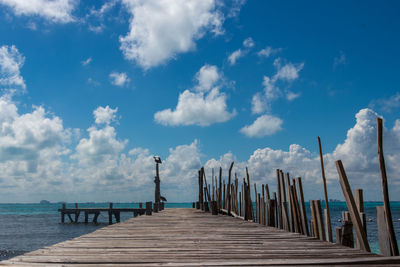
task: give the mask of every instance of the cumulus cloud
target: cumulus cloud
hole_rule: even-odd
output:
[[[101,106],[94,110],[93,112],[95,119],[95,123],[97,124],[101,124],[106,123],[104,124],[109,124],[116,119],[116,114],[118,110],[118,108],[113,109],[111,108],[107,105],[106,107],[101,107]]]
[[[111,72],[109,76],[111,84],[122,87],[126,86],[130,82],[130,78],[128,77],[126,73],[122,72],[123,73],[115,72]]]
[[[194,86],[195,91],[186,90],[179,95],[178,103],[175,110],[167,109],[155,113],[154,118],[156,122],[166,126],[189,125],[208,126],[215,123],[224,122],[232,118],[236,113],[235,111],[229,112],[227,109],[226,94],[220,91],[220,87],[215,85],[221,82],[222,78],[222,74],[220,74],[215,66],[204,65],[195,76],[197,80],[198,84]]]
[[[131,0],[122,0],[123,3],[132,17],[130,21],[130,30],[126,35],[120,37],[121,49],[126,59],[135,61],[137,64],[146,69],[159,65],[175,57],[180,53],[184,53],[195,49],[196,45],[195,41],[202,38],[208,32],[212,32],[217,35],[223,33],[222,26],[224,19],[223,15],[216,8],[216,4],[214,0],[168,0],[164,1],[152,0],[141,0],[137,1]]]
[[[25,192],[21,195],[27,196],[34,191],[39,191],[46,192],[45,188],[61,182],[63,178],[59,175],[62,168],[62,163],[61,158],[70,151],[66,147],[70,139],[71,133],[70,129],[64,129],[62,121],[59,117],[50,115],[43,107],[34,107],[32,111],[21,114],[18,110],[17,105],[13,102],[9,96],[1,96],[0,101],[0,177],[2,185],[5,188],[1,195],[7,196],[1,200],[6,202],[10,192]]]
[[[10,46],[0,46],[0,86],[4,86],[12,89],[20,88],[25,91],[26,86],[25,82],[23,78],[20,73],[20,70],[24,64],[25,58],[18,50],[14,45]]]
[[[343,163],[352,188],[363,188],[365,200],[381,200],[381,188],[381,182],[376,145],[376,119],[380,115],[370,109],[362,109],[355,115],[356,121],[353,127],[348,130],[345,140],[332,151],[324,154],[325,168],[327,177],[329,198],[344,199],[339,183],[337,171],[335,165],[335,161],[340,159]],[[209,168],[223,166],[226,173],[231,161],[235,161],[235,165],[241,166],[237,171],[240,177],[244,177],[244,166],[248,166],[251,179],[259,184],[268,182],[271,191],[275,191],[276,185],[276,169],[282,169],[293,177],[302,177],[304,192],[307,199],[320,199],[323,195],[323,190],[319,157],[317,153],[313,153],[308,149],[297,144],[292,144],[287,151],[279,149],[273,149],[268,147],[256,149],[246,161],[238,161],[233,153],[228,153],[218,159],[210,159],[204,165]],[[397,119],[393,128],[384,130],[384,150],[392,200],[400,200],[399,196],[396,192],[400,189],[400,168],[397,163],[400,159],[400,119]],[[316,141],[315,151],[318,147]]]
[[[65,129],[60,118],[46,112],[43,107],[34,107],[32,112],[20,113],[15,103],[9,98],[2,96],[0,100],[0,167],[1,199],[5,201],[14,195],[16,201],[48,199],[56,201],[64,200],[75,201],[140,201],[152,199],[154,190],[154,158],[149,148],[131,147],[128,153],[124,152],[128,145],[127,140],[121,140],[118,136],[116,128],[108,124],[92,126],[87,129],[87,136],[82,136],[75,147],[71,140],[71,130]],[[316,152],[317,145],[311,150],[297,144],[291,144],[287,150],[267,147],[257,149],[244,161],[239,160],[231,151],[218,157],[206,160],[204,164],[209,182],[212,168],[217,176],[219,167],[223,166],[223,179],[227,178],[227,171],[231,162],[235,162],[233,171],[240,178],[245,177],[245,167],[248,166],[252,182],[269,184],[271,192],[276,190],[276,168],[282,169],[293,177],[302,176],[306,199],[320,199],[323,195],[320,172],[319,158]],[[356,120],[354,126],[349,129],[343,142],[337,145],[333,151],[324,154],[329,194],[330,198],[343,199],[334,162],[341,158],[353,189],[363,187],[365,200],[381,200],[380,179],[376,147],[376,117],[380,115],[369,109],[362,109],[355,116]],[[160,169],[162,184],[162,193],[170,201],[192,201],[197,189],[197,171],[202,165],[199,141],[195,140],[191,143],[179,145],[170,148],[163,159]],[[392,200],[400,200],[394,192],[400,190],[400,171],[398,163],[400,159],[400,118],[392,128],[384,128],[384,150]],[[110,112],[115,116],[116,109]],[[94,115],[95,123],[98,116]]]
[[[7,6],[12,9],[15,14],[19,16],[21,15],[30,16],[39,16],[44,18],[52,22],[62,23],[66,23],[75,21],[74,17],[72,16],[72,12],[78,4],[78,0],[28,0],[30,1],[22,0],[0,0],[0,4]]]
[[[221,78],[221,74],[218,71],[217,67],[213,65],[209,65],[207,64],[202,67],[201,67],[199,71],[195,76],[198,83],[198,85],[194,88],[199,91],[204,91],[206,92],[213,88]]]
[[[107,125],[105,127],[99,129],[94,126],[88,128],[89,138],[82,138],[76,148],[76,154],[71,158],[78,159],[81,164],[89,165],[93,164],[97,165],[102,163],[107,160],[113,159],[120,152],[124,149],[127,140],[121,141],[116,139],[116,132],[114,127]]]
[[[265,114],[259,117],[250,125],[245,126],[239,131],[249,137],[263,137],[269,135],[271,135],[281,130],[283,121],[279,118],[274,116]]]

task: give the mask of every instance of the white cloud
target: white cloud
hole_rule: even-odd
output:
[[[231,5],[229,8],[229,9],[227,16],[228,18],[233,17],[237,17],[240,12],[241,8],[246,2],[246,0],[234,0],[227,2],[232,4]]]
[[[78,0],[20,0],[0,0],[0,4],[6,5],[11,8],[16,15],[36,16],[40,16],[44,18],[53,22],[66,23],[75,21],[74,17],[72,16],[72,12],[78,4]]]
[[[196,77],[198,84],[194,86],[195,92],[190,90],[186,90],[179,95],[178,103],[175,110],[167,109],[155,113],[154,118],[157,123],[170,126],[185,125],[189,125],[208,126],[215,123],[225,122],[233,117],[236,113],[235,111],[229,112],[227,109],[227,105],[226,101],[227,97],[225,93],[221,92],[219,87],[217,86],[211,89],[211,87],[220,82],[222,78],[215,66],[204,65],[196,75]]]
[[[86,20],[89,24],[88,29],[93,32],[98,33],[102,32],[105,28],[104,21],[104,15],[114,8],[114,6],[120,1],[118,0],[111,0],[106,2],[98,9],[92,8],[88,14],[86,16]]]
[[[122,72],[123,73],[115,72],[111,72],[109,76],[111,84],[122,87],[128,84],[129,84],[130,80],[126,73]]]
[[[108,12],[117,4],[118,0],[111,0],[106,2],[100,7],[101,8],[97,10],[95,9],[91,9],[89,14],[97,17],[102,17]]]
[[[376,145],[376,117],[380,116],[371,109],[362,109],[356,115],[356,124],[348,130],[345,140],[337,145],[333,152],[324,153],[325,169],[327,177],[329,198],[343,199],[343,194],[339,184],[335,161],[340,159],[343,163],[352,188],[363,188],[365,200],[381,201],[381,182]],[[206,162],[205,166],[209,168],[223,166],[223,171],[226,172],[231,161],[235,161],[235,165],[241,166],[236,171],[241,178],[246,174],[243,166],[248,166],[251,179],[259,185],[263,183],[268,183],[271,191],[276,191],[276,169],[281,169],[290,173],[292,177],[302,177],[304,192],[307,199],[319,199],[323,197],[323,191],[319,155],[297,144],[291,144],[288,151],[268,147],[256,149],[246,161],[238,161],[233,153],[227,153],[218,160],[212,158]],[[384,129],[384,151],[389,182],[390,198],[395,201],[400,200],[398,192],[400,188],[400,167],[398,163],[400,159],[400,119],[398,119],[392,129]]]
[[[87,136],[80,139],[77,145],[69,149],[71,132],[63,127],[61,118],[49,115],[42,107],[35,107],[32,112],[20,114],[15,104],[8,97],[0,97],[0,104],[0,200],[5,201],[37,201],[44,198],[54,201],[138,201],[151,200],[154,190],[154,160],[149,149],[137,147],[131,148],[127,155],[123,152],[127,145],[127,140],[120,140],[114,127],[107,125],[100,127],[88,127]],[[379,168],[376,149],[376,119],[379,115],[370,109],[362,109],[356,115],[356,123],[347,133],[346,139],[331,152],[324,155],[328,185],[329,197],[343,199],[335,164],[338,159],[342,160],[352,188],[363,188],[365,200],[381,200]],[[318,154],[311,151],[297,144],[291,144],[288,150],[274,149],[267,147],[256,149],[245,161],[239,161],[233,153],[228,152],[216,159],[209,159],[204,164],[209,182],[212,167],[218,173],[219,166],[223,166],[223,177],[227,177],[227,171],[231,162],[235,162],[233,172],[243,178],[245,174],[245,167],[249,166],[249,172],[252,183],[269,183],[271,192],[275,191],[276,181],[275,170],[278,168],[290,173],[292,177],[302,176],[305,199],[320,199],[323,195],[323,191]],[[191,143],[179,145],[170,149],[163,159],[163,163],[160,167],[162,186],[162,194],[170,201],[191,201],[197,190],[197,171],[202,165],[199,141],[195,140]],[[400,189],[400,167],[398,163],[400,159],[400,119],[397,119],[393,128],[384,130],[384,149],[388,176],[392,200],[400,200],[399,195],[395,193]],[[72,161],[66,159],[65,155],[71,155]]]
[[[102,107],[100,106],[96,109],[93,112],[95,119],[95,123],[98,124],[110,124],[111,122],[116,120],[116,114],[118,110],[118,108],[113,109],[111,108],[107,105],[106,107]]]
[[[375,107],[386,112],[391,112],[395,109],[399,108],[400,106],[400,94],[398,91],[397,93],[387,98],[382,98],[371,101],[370,105],[369,106],[373,108],[375,108]]]
[[[93,126],[88,128],[89,138],[82,138],[76,148],[76,154],[71,157],[79,160],[80,164],[89,165],[96,165],[101,164],[106,161],[114,159],[124,148],[128,140],[121,141],[116,139],[116,135],[115,128],[111,126],[107,125],[99,129]]]
[[[235,65],[236,61],[240,58],[244,56],[244,52],[240,49],[237,50],[233,52],[228,56],[228,60],[230,64],[231,65]]]
[[[255,114],[260,114],[264,112],[267,108],[267,104],[268,105],[265,98],[259,93],[257,93],[253,95],[252,100],[252,113]]]
[[[200,69],[195,76],[198,83],[198,86],[194,87],[199,91],[203,91],[206,92],[216,85],[217,82],[221,80],[221,75],[218,71],[217,67],[213,65],[209,65],[207,64],[200,68]]]
[[[228,60],[230,64],[232,66],[236,64],[237,60],[243,57],[249,53],[250,49],[254,46],[254,42],[252,38],[250,37],[243,41],[243,50],[241,49],[236,50],[233,52],[228,56]]]
[[[300,97],[301,94],[300,93],[296,93],[289,91],[286,93],[286,98],[288,101],[292,101],[297,98]]]
[[[20,70],[24,64],[25,58],[18,50],[14,45],[10,46],[0,46],[0,86],[5,86],[12,89],[15,89],[14,86],[21,88],[25,90],[26,86],[23,78],[20,73]]]
[[[281,49],[283,48],[275,48],[275,49],[269,46],[267,46],[267,47],[261,50],[256,54],[261,57],[265,57],[267,58],[283,50]]]
[[[243,41],[243,46],[246,48],[252,48],[254,45],[254,40],[250,37],[246,39]]]
[[[281,130],[282,130],[282,125],[283,121],[279,118],[271,115],[263,115],[259,117],[250,125],[245,126],[239,131],[244,134],[248,137],[263,137],[269,135],[271,135]]]
[[[166,126],[189,125],[208,126],[215,123],[225,122],[235,116],[236,112],[230,112],[227,110],[226,97],[225,93],[220,92],[219,88],[213,88],[209,93],[197,92],[193,92],[186,90],[180,94],[175,110],[167,109],[155,113],[154,117],[156,122]]]
[[[279,81],[286,82],[292,82],[299,78],[299,72],[304,68],[304,63],[296,64],[290,63],[290,62],[282,66],[281,59],[279,58],[275,60],[273,64],[277,69],[275,74],[271,78],[268,76],[264,76],[262,84],[264,88],[263,94],[259,93],[259,92],[253,95],[252,102],[252,113],[256,114],[260,114],[266,111],[270,110],[272,101],[278,98],[284,96],[289,102],[299,97],[302,94],[289,91],[288,87],[284,92],[279,88],[277,84]]]
[[[81,63],[83,66],[87,66],[88,65],[92,62],[92,58],[90,57],[85,60],[81,61]]]
[[[291,63],[288,63],[283,66],[281,66],[281,59],[279,58],[274,61],[274,64],[277,68],[277,72],[274,76],[274,80],[280,80],[293,81],[297,79],[298,79],[299,75],[298,73],[303,69],[304,65],[304,63],[302,63],[295,65]]]
[[[121,48],[126,59],[135,61],[139,65],[146,69],[159,65],[175,57],[180,53],[184,53],[196,49],[195,41],[202,38],[206,32],[212,31],[215,34],[222,34],[223,15],[216,8],[216,4],[214,0],[168,0],[161,1],[157,0],[122,0],[123,3],[132,16],[130,23],[130,29],[126,36],[120,36]]]

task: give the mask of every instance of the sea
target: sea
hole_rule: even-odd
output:
[[[31,204],[0,204],[0,260],[6,259],[47,246],[48,246],[86,234],[108,225],[108,214],[102,213],[98,219],[98,224],[90,223],[86,224],[81,221],[85,220],[81,214],[80,223],[70,223],[66,215],[66,223],[61,223],[60,213],[58,211],[62,204],[58,203],[36,204]],[[380,202],[364,202],[364,207],[367,218],[367,233],[369,242],[372,252],[379,254],[379,244],[376,219],[376,206],[384,204]],[[330,208],[332,225],[332,229],[341,225],[340,219],[343,211],[347,210],[346,202],[330,202]],[[395,231],[397,240],[400,240],[400,202],[391,202],[391,208]],[[79,207],[107,208],[110,203],[79,203]],[[193,203],[167,203],[165,208],[191,208]],[[114,203],[114,208],[139,208],[139,203]],[[121,213],[121,221],[128,219],[132,217],[132,213]],[[308,203],[306,203],[307,214],[310,218],[310,212]],[[67,203],[67,207],[74,207],[74,203]]]

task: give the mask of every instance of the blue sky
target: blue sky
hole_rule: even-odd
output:
[[[165,161],[162,172],[166,194],[174,201],[190,201],[195,190],[196,170],[204,164],[209,170],[235,162],[235,171],[242,175],[245,165],[249,167],[255,182],[275,184],[274,169],[280,168],[306,180],[310,191],[305,194],[311,198],[322,198],[320,171],[317,156],[317,135],[322,137],[332,198],[342,198],[334,165],[335,160],[342,159],[354,186],[365,188],[366,199],[380,199],[378,167],[376,159],[375,116],[384,117],[387,134],[385,148],[394,199],[400,188],[400,179],[397,163],[400,158],[399,81],[400,38],[399,3],[395,1],[337,1],[333,2],[297,1],[199,1],[144,1],[118,0],[108,1],[42,0],[32,1],[0,0],[0,84],[2,91],[1,119],[0,148],[1,154],[0,169],[5,171],[0,175],[1,201],[37,201],[41,199],[79,201],[122,201],[143,200],[152,196],[154,164],[151,155],[160,155]]]

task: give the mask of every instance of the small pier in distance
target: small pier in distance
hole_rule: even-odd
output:
[[[139,202],[139,208],[117,208],[113,207],[113,203],[109,203],[109,208],[102,208],[78,207],[78,204],[76,202],[74,208],[67,208],[65,203],[63,204],[61,209],[57,209],[61,214],[61,223],[65,223],[65,216],[66,214],[71,223],[78,223],[79,217],[81,213],[84,213],[84,222],[88,223],[89,219],[89,215],[93,215],[92,223],[98,223],[98,218],[101,212],[107,212],[109,220],[109,224],[113,224],[113,215],[115,218],[115,220],[118,224],[120,221],[120,212],[129,212],[133,213],[133,217],[137,217],[137,216],[145,214],[146,212],[151,214],[152,206],[152,202],[146,202],[146,208],[143,208],[143,204]]]
[[[351,248],[295,233],[220,214],[216,215],[196,209],[184,209],[174,208],[155,213],[150,216],[141,216],[99,229],[89,234],[85,235],[47,247],[1,262],[0,266],[299,266],[362,265],[379,266],[383,265],[394,266],[400,266],[400,257],[385,257],[357,249]]]

